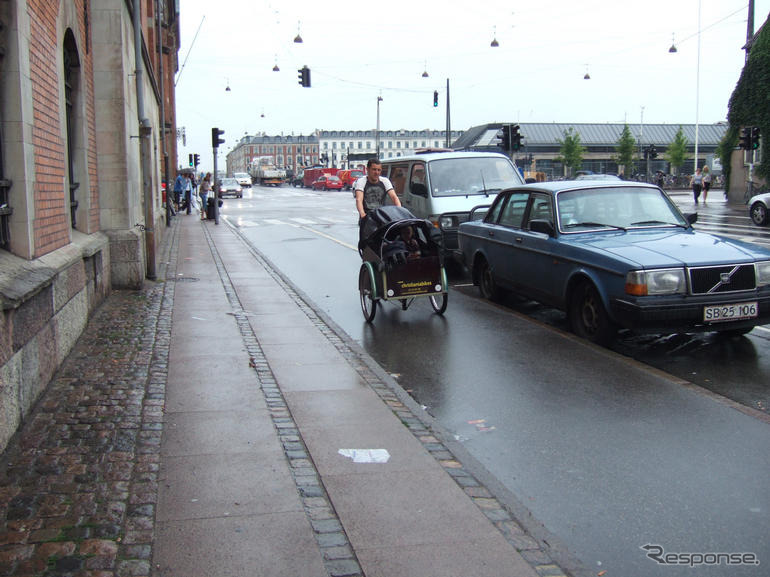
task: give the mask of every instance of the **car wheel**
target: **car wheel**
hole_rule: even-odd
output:
[[[611,321],[598,292],[594,285],[589,282],[583,282],[578,285],[571,295],[568,315],[573,332],[580,337],[600,345],[606,345],[611,341],[616,332],[616,328]]]
[[[486,260],[482,257],[478,265],[478,271],[479,287],[481,295],[486,299],[491,300],[498,300],[500,292],[496,284],[491,268]]]
[[[750,209],[750,213],[751,219],[756,225],[760,226],[764,226],[768,224],[768,220],[767,207],[761,202],[755,202]]]

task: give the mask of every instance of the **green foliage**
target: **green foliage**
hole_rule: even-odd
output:
[[[636,142],[627,124],[626,124],[617,142],[617,155],[615,159],[619,166],[624,166],[624,174],[630,176],[633,171],[633,158],[636,148]]]
[[[564,140],[556,139],[561,144],[559,155],[556,160],[563,163],[573,171],[580,169],[583,155],[587,149],[581,145],[579,134],[571,127],[563,132]]]
[[[729,185],[732,166],[731,165],[732,152],[738,143],[739,133],[739,128],[735,126],[729,126],[715,151],[715,155],[721,160],[725,192],[729,192]]]
[[[687,149],[689,142],[684,135],[682,127],[680,126],[672,142],[668,147],[666,153],[667,158],[671,164],[674,174],[678,174],[679,168],[684,165]]]
[[[724,138],[733,130],[736,143],[738,132],[742,126],[756,126],[760,128],[761,141],[764,142],[770,134],[770,80],[770,26],[763,26],[760,32],[756,37],[749,53],[749,58],[729,102],[728,119],[730,129]],[[763,145],[761,149],[761,161],[755,168],[756,175],[766,178],[770,175],[770,164],[768,157],[768,147]]]

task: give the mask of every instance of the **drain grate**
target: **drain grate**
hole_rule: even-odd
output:
[[[197,282],[201,279],[193,277],[174,277],[173,279],[169,279],[178,282]]]

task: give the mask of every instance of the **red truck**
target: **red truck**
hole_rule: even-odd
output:
[[[303,187],[308,188],[312,188],[312,183],[316,180],[322,175],[336,175],[339,169],[335,168],[308,168],[304,170],[303,183]]]
[[[365,175],[365,170],[363,167],[346,170],[340,170],[337,175],[343,183],[343,188],[347,190],[347,189],[351,189],[356,180],[361,177]]]

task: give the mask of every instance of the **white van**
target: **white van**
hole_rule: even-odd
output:
[[[446,255],[458,250],[457,231],[460,223],[465,219],[472,208],[485,204],[491,204],[496,194],[503,189],[524,184],[524,180],[513,162],[505,155],[493,152],[430,152],[382,160],[382,175],[389,178],[403,206],[418,217],[430,220],[434,227],[441,230],[443,249]]]

